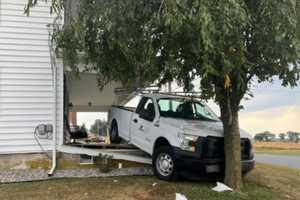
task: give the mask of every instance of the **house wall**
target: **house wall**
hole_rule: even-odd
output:
[[[0,0],[0,154],[41,152],[41,149],[34,138],[34,130],[37,125],[43,123],[43,124],[52,123],[53,111],[52,112],[53,104],[53,80],[48,43],[48,35],[47,24],[52,23],[53,19],[49,11],[49,5],[41,1],[36,8],[32,9],[29,17],[24,15],[24,6],[27,0]],[[62,143],[63,103],[63,69],[62,64],[59,60],[57,63],[58,70],[57,77],[57,135],[60,137],[58,143]],[[45,140],[41,142],[45,149],[50,149],[52,140]]]
[[[108,84],[101,90],[99,89],[97,81],[96,74],[94,73],[79,73],[78,77],[70,73],[66,73],[66,84],[68,88],[69,102],[72,106],[68,107],[70,112],[106,112],[110,109],[112,104],[117,103],[118,97],[114,92],[116,88],[122,87],[121,84],[113,81]]]

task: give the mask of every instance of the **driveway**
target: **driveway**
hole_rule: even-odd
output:
[[[276,165],[286,166],[292,168],[300,169],[300,156],[296,156],[278,155],[277,155],[259,154],[255,154],[255,158],[256,162],[263,163],[271,164]]]

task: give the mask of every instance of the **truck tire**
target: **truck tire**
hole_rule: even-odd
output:
[[[169,181],[175,181],[177,180],[179,176],[178,174],[178,170],[176,166],[176,161],[175,161],[173,152],[171,147],[169,146],[162,146],[156,148],[152,157],[153,170],[156,177],[162,180]]]
[[[119,136],[118,130],[118,126],[116,122],[114,121],[113,121],[110,131],[110,139],[111,143],[118,144],[121,142],[121,138]]]

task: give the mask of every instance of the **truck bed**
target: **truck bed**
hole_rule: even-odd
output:
[[[114,123],[114,121],[117,122],[118,133],[120,137],[124,140],[128,142],[130,141],[130,131],[131,119],[136,109],[135,107],[114,106],[113,106],[112,106],[109,118],[111,118],[110,119],[109,123],[111,128]]]

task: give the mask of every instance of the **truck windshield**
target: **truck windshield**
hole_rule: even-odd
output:
[[[182,98],[162,98],[158,100],[158,105],[160,113],[160,116],[164,117],[177,118],[187,119],[194,120],[202,120],[215,121],[219,121],[219,119],[217,116],[209,107],[202,103],[198,101],[191,100]]]

